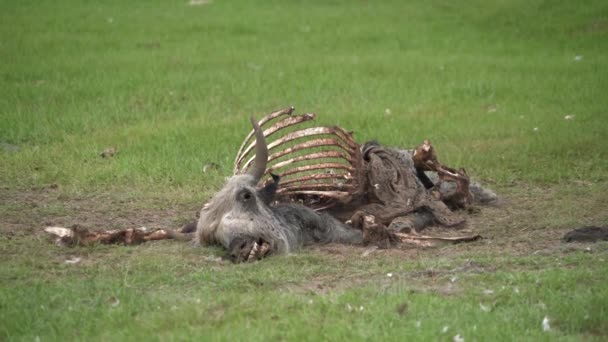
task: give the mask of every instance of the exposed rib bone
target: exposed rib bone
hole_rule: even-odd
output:
[[[308,175],[297,178],[288,179],[280,182],[281,187],[285,186],[289,184],[301,182],[304,183],[308,181],[326,179],[348,180],[352,180],[352,176],[348,173],[333,174],[329,174],[325,173],[326,174],[318,174]]]
[[[272,166],[268,168],[268,172],[272,172],[278,169],[297,162],[309,160],[313,160],[331,158],[345,159],[347,162],[351,162],[350,158],[346,155],[338,151],[331,151],[327,151],[319,152],[303,155],[287,160],[277,163]]]
[[[259,121],[260,128],[265,124],[273,119],[283,115],[291,115],[295,109],[293,106],[292,106],[276,111],[266,116]],[[242,159],[241,154],[244,148],[249,142],[254,134],[253,129],[247,136],[241,145],[235,159],[235,167],[234,172],[236,175],[237,171],[237,164],[239,159]]]
[[[306,114],[291,116],[284,119],[274,124],[264,132],[266,137],[270,136],[276,132],[287,127],[298,124],[304,122],[314,120],[317,114],[311,113],[306,113]]]
[[[349,146],[345,145],[338,140],[333,138],[323,138],[319,139],[315,139],[303,142],[295,145],[273,154],[269,157],[269,161],[279,158],[287,154],[306,149],[327,146],[334,146],[346,151],[348,154],[352,154],[354,152]]]
[[[279,146],[297,139],[310,136],[328,134],[337,136],[344,142],[353,149],[357,149],[357,146],[350,135],[342,129],[338,127],[311,127],[313,128],[308,128],[291,132],[274,141],[268,145],[268,150],[271,150]],[[240,169],[240,165],[245,156],[249,154],[253,149],[256,143],[251,143],[239,157],[236,162],[235,167],[237,173]]]
[[[313,127],[291,132],[269,144],[269,150],[291,141],[304,137],[312,136],[316,135],[329,134],[334,135],[338,137],[350,147],[349,151],[357,148],[356,143],[353,147],[354,142],[351,139],[344,135],[345,133],[341,128],[337,127]]]
[[[309,113],[307,114],[292,116],[287,118],[281,121],[275,123],[269,128],[263,131],[264,137],[268,137],[280,130],[292,126],[302,123],[307,121],[314,120],[315,114],[313,113]],[[247,149],[243,153],[243,155],[238,156],[237,161],[236,159],[235,169],[246,169],[246,167],[241,168],[240,165],[244,159],[251,151],[255,145],[255,141],[251,142]],[[255,157],[251,157],[250,160],[254,158]]]
[[[277,190],[277,193],[289,192],[293,192],[295,190],[335,190],[337,189],[342,190],[346,190],[350,191],[354,189],[353,185],[345,184],[339,185],[341,184],[327,183],[318,183],[316,184],[302,184],[295,186],[287,187],[283,187]]]
[[[335,131],[336,136],[337,135],[351,147],[352,149],[357,150],[359,149],[359,145],[355,142],[353,136],[352,137],[353,132],[348,132],[338,126],[334,126],[332,127]]]
[[[260,126],[264,125],[268,122],[274,119],[283,115],[291,115],[295,109],[295,107],[291,106],[284,108],[271,113],[263,118],[259,121]]]
[[[317,139],[306,141],[285,149],[270,155],[269,162],[277,159],[289,154],[306,149],[311,148],[321,147],[328,146],[326,147],[333,146],[339,148],[345,151],[350,156],[348,160],[351,165],[355,162],[355,158],[351,156],[356,152],[348,146],[344,144],[338,140],[333,138],[323,138],[321,139]],[[252,156],[240,169],[247,169],[254,159]]]
[[[321,163],[323,164],[318,164],[301,166],[288,170],[280,174],[281,178],[282,177],[293,174],[314,170],[323,169],[341,169],[346,170],[350,172],[354,172],[354,167],[343,164],[337,163]]]
[[[343,202],[346,201],[351,198],[351,197],[350,193],[346,192],[338,191],[287,191],[281,194],[291,194],[310,195],[333,198]]]

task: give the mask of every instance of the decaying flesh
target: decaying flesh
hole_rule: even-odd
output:
[[[474,197],[470,189],[470,180],[464,168],[457,170],[441,164],[438,160],[434,149],[429,140],[425,140],[422,144],[417,147],[412,154],[415,168],[423,183],[427,188],[440,189],[443,182],[454,182],[456,185],[455,191],[448,195],[437,190],[437,194],[442,201],[452,208],[465,208],[471,205]],[[428,171],[437,172],[438,180],[435,184],[424,174]]]
[[[406,243],[426,247],[431,246],[438,242],[449,242],[454,243],[475,241],[481,238],[481,235],[441,237],[424,235],[419,234],[415,231],[403,232],[399,232],[393,229],[388,229],[383,225],[377,222],[374,216],[370,215],[363,215],[357,218],[361,221],[357,223],[362,227],[363,232],[363,240],[364,244],[370,244],[375,245],[381,248],[388,248],[400,243]]]

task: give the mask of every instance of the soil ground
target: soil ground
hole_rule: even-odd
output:
[[[606,184],[594,185],[583,183],[566,186],[526,186],[522,185],[501,189],[500,202],[495,205],[474,207],[466,213],[467,221],[464,226],[454,229],[431,227],[425,229],[425,234],[446,236],[469,234],[480,234],[483,238],[480,242],[452,245],[446,244],[430,247],[424,247],[405,244],[387,250],[358,246],[329,245],[308,247],[338,258],[349,258],[355,255],[394,254],[399,257],[414,258],[421,254],[444,256],[462,253],[475,249],[479,253],[497,253],[510,255],[549,254],[567,250],[585,248],[583,244],[565,244],[561,239],[568,231],[586,225],[601,225],[608,222],[608,214],[602,203],[608,203],[608,196],[604,191]],[[191,203],[181,204],[174,201],[163,203],[161,198],[143,200],[129,199],[110,193],[83,195],[66,195],[55,185],[18,192],[7,189],[0,189],[0,195],[4,202],[0,232],[10,237],[33,235],[44,236],[43,228],[47,226],[59,226],[68,227],[77,224],[92,230],[144,227],[155,229],[167,228],[176,229],[196,219],[200,205]]]

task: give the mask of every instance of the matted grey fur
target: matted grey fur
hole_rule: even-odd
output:
[[[201,211],[195,236],[195,244],[219,244],[228,249],[233,248],[233,242],[239,240],[262,241],[268,243],[272,254],[282,254],[296,250],[302,246],[314,243],[328,243],[332,242],[352,244],[361,243],[363,238],[362,231],[345,225],[327,214],[319,214],[311,209],[299,204],[280,204],[276,206],[269,205],[279,177],[275,177],[275,183],[259,190],[257,186],[266,168],[268,153],[264,135],[257,122],[251,118],[256,136],[256,158],[253,166],[248,173],[231,177],[224,186]]]

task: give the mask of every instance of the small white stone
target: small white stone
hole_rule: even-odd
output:
[[[534,127],[533,130],[534,132],[538,132],[539,128],[538,127]]]
[[[417,322],[416,320],[415,326],[418,328],[422,327],[421,326],[421,322],[419,319]]]
[[[111,307],[116,307],[120,304],[120,300],[116,297],[111,297],[110,299],[110,303]]]
[[[441,329],[442,333],[446,333],[449,329],[450,328],[446,325],[447,326],[443,326],[442,331]]]
[[[393,273],[387,273],[387,275],[386,273],[387,277],[391,278],[393,275]]]
[[[375,251],[378,247],[376,246],[372,246],[363,252],[361,256],[363,257],[367,257],[368,256]],[[347,224],[349,224],[348,221]]]
[[[386,107],[385,112],[384,114],[387,115],[387,116],[392,114],[392,113],[391,109],[387,108]]]
[[[251,62],[250,62],[246,64],[251,70],[258,71],[262,69],[263,67],[262,65]]]
[[[82,259],[79,257],[72,257],[71,259],[65,260],[65,263],[68,264],[75,264],[79,263]]]
[[[212,0],[190,0],[189,4],[190,6],[207,5],[212,3]]]
[[[490,310],[490,307],[486,306],[481,303],[479,305],[481,310],[485,312],[490,312],[491,308]]]
[[[542,326],[543,330],[544,331],[546,332],[551,330],[550,323],[550,322],[549,318],[545,316],[542,322]]]
[[[583,56],[582,55],[578,55],[574,57],[574,61],[578,62],[583,60]]]
[[[463,342],[466,340],[458,334],[457,335],[453,337],[453,341],[456,342]]]

